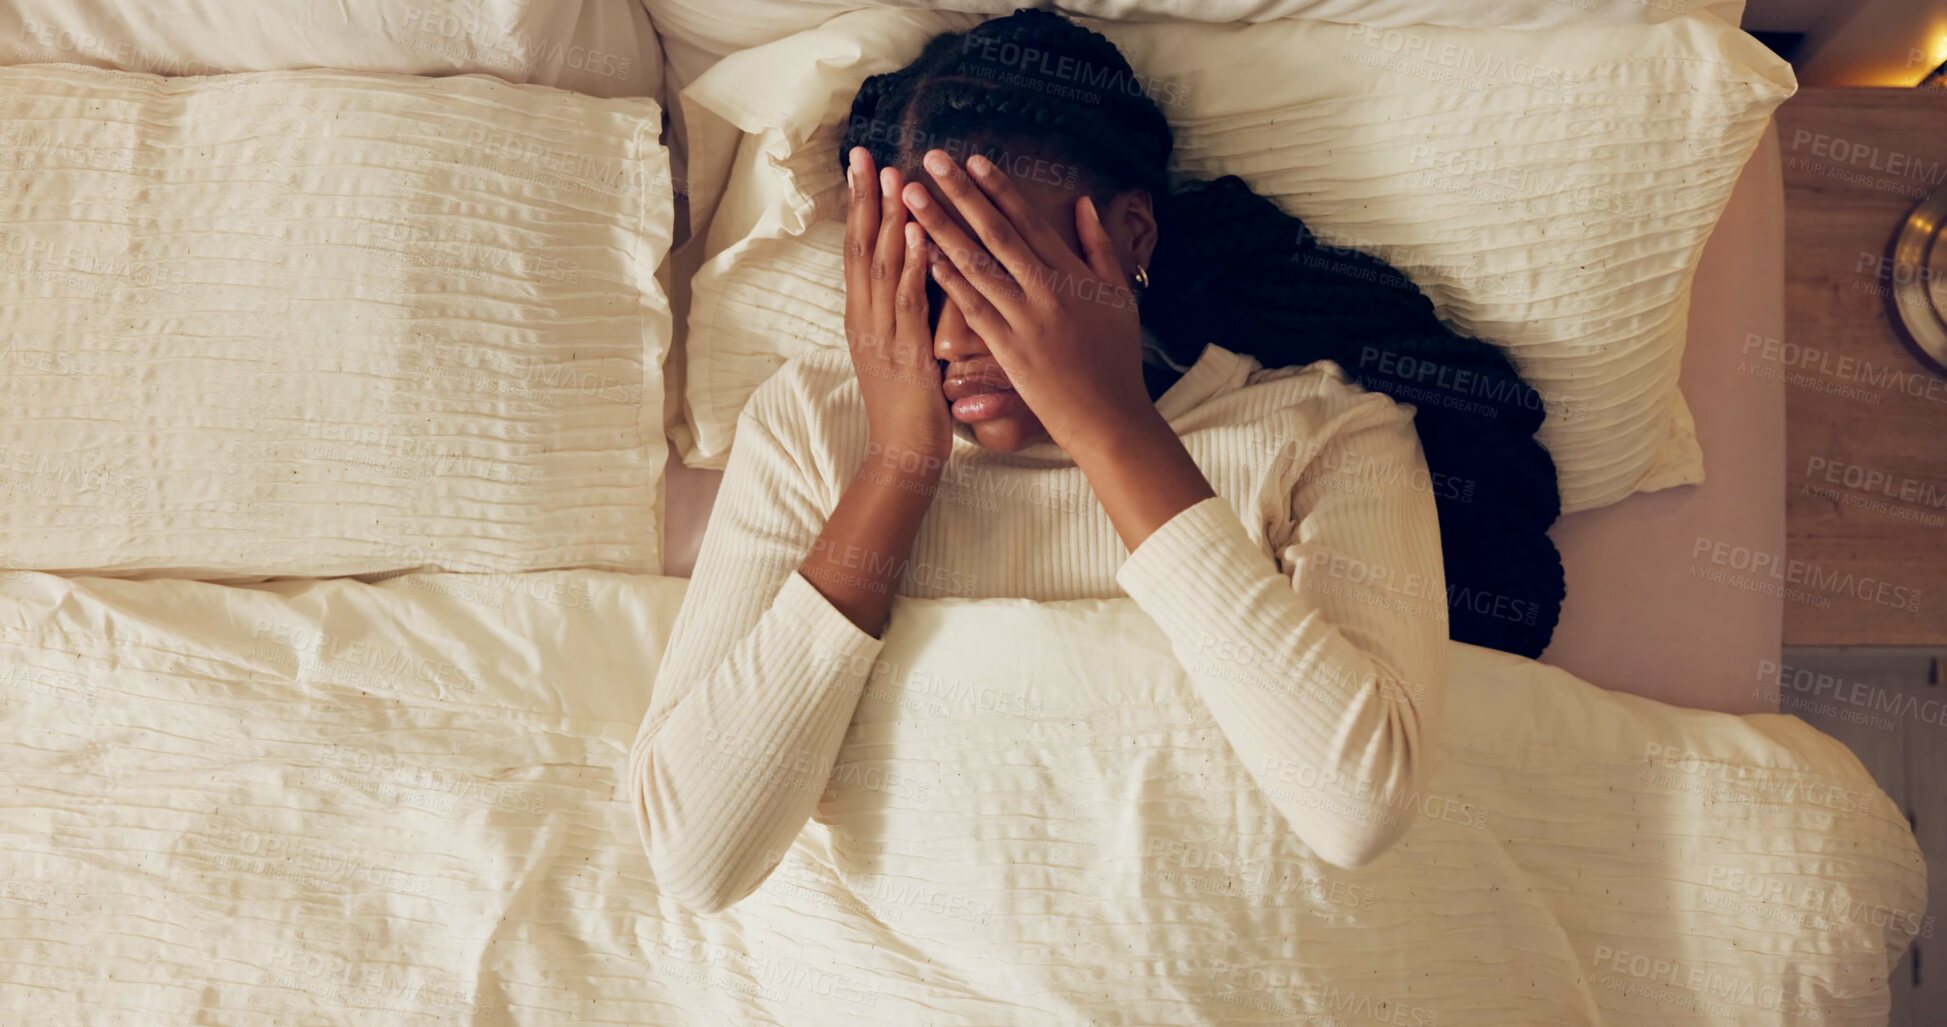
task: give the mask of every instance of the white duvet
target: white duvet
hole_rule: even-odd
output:
[[[1121,1023],[1503,1024],[1884,1023],[1887,969],[1924,923],[1924,866],[1906,822],[1845,748],[1790,717],[1705,714],[1601,690],[1529,661],[1457,646],[1434,786],[1394,813],[1413,822],[1403,844],[1360,872],[1331,869],[1294,842],[1188,690],[1154,627],[1129,602],[904,602],[815,820],[760,891],[721,917],[692,917],[656,896],[619,779],[683,582],[592,572],[281,583],[250,588],[6,574],[0,588],[0,1020],[10,1023],[740,1024]],[[1333,803],[1341,786],[1269,768],[1267,781]]]

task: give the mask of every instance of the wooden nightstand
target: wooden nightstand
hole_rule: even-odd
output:
[[[1947,186],[1947,89],[1805,88],[1778,111],[1786,195],[1786,328],[1783,353],[1764,355],[1787,372],[1787,556],[1797,574],[1818,575],[1821,604],[1786,602],[1780,712],[1797,715],[1847,744],[1910,818],[1936,883],[1947,879],[1947,695],[1941,659],[1947,652],[1947,377],[1911,353],[1895,326],[1888,290],[1911,270],[1890,263],[1891,243],[1906,215],[1925,195]],[[1934,1023],[1947,1004],[1947,888],[1934,887],[1920,938],[1891,976],[1894,1027]]]
[[[1924,195],[1947,186],[1947,89],[1804,89],[1778,111],[1786,192],[1786,334],[1780,366],[1791,376],[1787,394],[1787,554],[1798,573],[1817,576],[1830,605],[1786,603],[1785,644],[1822,646],[1947,646],[1947,376],[1927,366],[1906,347],[1893,324],[1888,292],[1898,278],[1914,273],[1889,261],[1891,241],[1907,213]]]

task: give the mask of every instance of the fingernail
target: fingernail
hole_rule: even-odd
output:
[[[1087,214],[1090,220],[1099,224],[1099,213],[1096,209],[1091,197],[1085,195],[1081,198],[1081,202],[1086,208]]]
[[[922,210],[930,207],[930,199],[925,188],[916,183],[909,186],[903,194],[908,207],[917,210]]]
[[[917,224],[908,222],[905,231],[906,244],[910,248],[917,249],[922,246],[921,230]]]
[[[846,170],[846,182],[849,191],[856,191],[856,166],[848,166]]]
[[[986,157],[977,154],[970,157],[967,162],[968,168],[976,175],[984,177],[993,171],[993,165]]]
[[[951,172],[952,162],[942,151],[934,150],[929,152],[925,155],[923,162],[926,168],[935,175],[945,175]]]
[[[883,196],[890,197],[895,193],[895,170],[889,167],[881,170],[879,177]]]

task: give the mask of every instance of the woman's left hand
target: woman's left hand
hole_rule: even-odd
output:
[[[1084,253],[1078,255],[993,163],[975,155],[964,169],[940,150],[927,153],[923,162],[942,191],[979,237],[970,238],[920,183],[909,183],[903,193],[908,209],[931,238],[932,272],[1056,443],[1079,461],[1139,427],[1152,429],[1160,419],[1148,395],[1142,372],[1141,331],[1135,300],[1091,199],[1076,202],[1076,228]]]

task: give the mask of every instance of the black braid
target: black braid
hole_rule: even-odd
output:
[[[1560,513],[1555,466],[1536,438],[1545,407],[1502,350],[1442,325],[1431,301],[1405,276],[1375,256],[1325,245],[1301,222],[1233,176],[1171,188],[1167,170],[1174,133],[1113,42],[1052,12],[1027,8],[962,33],[936,36],[911,65],[867,80],[857,96],[838,157],[842,167],[852,146],[866,146],[878,164],[913,172],[926,149],[993,152],[1016,146],[1081,170],[1077,184],[1103,202],[1126,189],[1148,190],[1157,212],[1159,237],[1141,307],[1144,326],[1178,364],[1187,365],[1212,341],[1255,357],[1270,368],[1333,360],[1360,386],[1412,404],[1438,510],[1452,639],[1534,657],[1547,648],[1565,595],[1563,564],[1547,532]],[[1071,73],[1051,75],[1030,53],[1064,58]]]
[[[964,33],[947,33],[930,40],[918,58],[900,70],[867,78],[854,102],[839,155],[841,167],[852,146],[866,146],[877,164],[914,172],[925,150],[940,147],[958,156],[977,148],[992,153],[1015,143],[1090,175],[1089,188],[1104,195],[1138,187],[1159,195],[1168,192],[1166,166],[1174,138],[1160,110],[1141,90],[1136,72],[1108,39],[1047,10],[1024,9]],[[1053,55],[1071,62],[1065,73],[1048,70],[1038,58]]]

